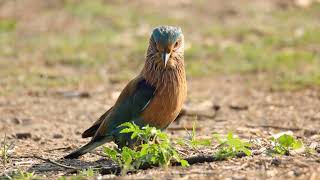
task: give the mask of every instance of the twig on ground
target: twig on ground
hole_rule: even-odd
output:
[[[108,157],[108,156],[102,153],[96,152],[90,152],[88,153],[92,154],[103,157]]]
[[[170,131],[174,131],[189,130],[193,130],[193,127],[191,126],[187,127],[175,126],[177,127],[172,126],[174,127],[168,127],[167,129]],[[202,127],[196,127],[196,131],[201,131],[202,129]]]
[[[271,128],[278,129],[287,130],[296,131],[303,130],[302,128],[294,127],[285,127],[274,125],[265,125],[267,124],[261,125],[252,125],[248,124],[246,125],[247,127],[256,128],[260,127],[265,128]]]
[[[198,163],[211,162],[212,162],[220,160],[212,155],[196,155],[198,156],[194,156],[186,158],[185,159],[190,165]],[[108,167],[101,167],[99,170],[100,174],[104,175],[109,174],[117,174],[121,173],[121,168],[118,166],[112,166]],[[154,166],[147,164],[142,166],[139,168],[143,170],[148,169],[154,167]],[[175,162],[171,165],[176,166],[180,166],[182,165],[178,162]],[[131,170],[133,171],[129,171],[126,173],[134,173],[138,171],[136,170]]]
[[[35,158],[31,155],[27,155],[19,156],[9,155],[10,158],[15,159],[29,158]]]
[[[39,159],[50,163],[55,165],[68,169],[79,170],[81,170],[75,167],[62,164],[57,162],[50,159],[45,158],[38,156],[34,155],[33,157]]]
[[[111,174],[120,174],[122,169],[121,168],[120,166],[113,166],[109,167],[103,167],[99,169],[99,173],[102,175]],[[134,171],[129,171],[126,173],[132,173],[136,171]]]
[[[14,163],[15,166],[22,165],[28,165],[33,163],[33,161],[31,160],[27,161],[17,162]]]
[[[44,151],[48,152],[60,150],[64,150],[71,149],[71,147],[69,146],[67,147],[63,147],[57,148],[46,150]]]
[[[183,155],[186,156],[187,156],[187,154],[178,149],[176,149],[178,153]]]
[[[85,168],[79,168],[62,164],[47,158],[44,158],[39,156],[33,155],[35,156],[28,156],[30,157],[25,156],[22,158],[34,158],[39,159],[44,161],[55,165],[67,169],[68,172],[65,174],[71,174],[76,173],[82,170],[87,169]],[[198,163],[211,162],[217,161],[220,160],[212,155],[196,155],[194,156],[193,156],[185,158],[185,159],[190,165]],[[100,171],[98,172],[103,175],[110,174],[120,174],[122,169],[121,168],[120,166],[116,165],[111,165],[109,166],[102,167],[100,166],[91,167],[98,170],[96,171]],[[148,169],[154,167],[154,166],[146,164],[146,165],[141,166],[140,169]],[[178,162],[175,162],[171,165],[176,166],[180,166],[182,165]],[[137,170],[131,170],[126,173],[133,173],[137,172]]]
[[[179,116],[196,116],[206,118],[214,118],[217,114],[217,110],[194,110],[183,108],[180,113]]]
[[[14,179],[5,172],[3,174],[7,179],[11,180]]]
[[[190,165],[198,163],[211,162],[212,162],[220,160],[212,155],[195,155],[197,156],[193,156],[185,158],[186,162],[187,160]],[[182,165],[178,163],[179,164],[173,164],[177,166],[178,166]]]

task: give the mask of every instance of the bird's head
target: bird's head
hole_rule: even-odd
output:
[[[171,67],[175,67],[178,62],[176,61],[182,61],[183,59],[184,47],[184,38],[180,27],[168,26],[161,26],[156,28],[155,28],[152,33],[150,40],[150,46],[148,51],[148,55],[153,57],[154,63],[155,63],[164,68]]]

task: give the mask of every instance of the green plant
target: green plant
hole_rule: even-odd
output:
[[[4,170],[6,170],[6,166],[8,161],[8,153],[10,148],[11,150],[13,143],[10,143],[10,145],[7,141],[7,137],[5,133],[5,135],[2,142],[1,141],[0,147],[1,161],[2,167],[3,165]]]
[[[45,178],[37,176],[33,173],[35,172],[27,172],[20,170],[16,173],[18,174],[13,175],[12,178],[14,180],[36,180],[43,179]]]
[[[59,180],[84,180],[88,179],[88,178],[80,173],[81,174],[77,174],[72,176],[63,176],[56,178]]]
[[[277,138],[273,137],[271,139],[272,143],[273,141],[273,146],[271,150],[271,153],[275,154],[288,155],[289,155],[290,151],[293,150],[299,149],[303,147],[303,143],[301,140],[297,140],[294,136],[286,134],[284,134]]]
[[[3,167],[3,177],[7,178],[8,179],[13,179],[8,175],[6,174],[6,170],[8,159],[8,150],[11,148],[9,147],[13,144],[8,145],[7,142],[7,140],[6,133],[3,140],[0,144],[0,151],[1,159],[1,163]],[[1,175],[0,178],[1,180]]]
[[[97,175],[97,173],[94,169],[90,167],[90,168],[84,170],[80,172],[81,175],[87,177],[93,177]]]
[[[131,134],[131,139],[137,141],[138,143],[135,147],[131,149],[127,147],[123,147],[120,151],[106,147],[104,149],[104,153],[121,166],[124,172],[133,169],[137,169],[144,165],[155,166],[163,166],[167,167],[170,163],[172,159],[173,160],[181,163],[182,166],[189,166],[188,162],[180,158],[180,156],[172,145],[169,138],[167,134],[153,127],[147,126],[141,128],[133,123],[127,122],[119,126],[125,128],[119,133],[124,134]]]
[[[1,163],[4,169],[6,169],[6,164],[8,160],[7,157],[8,159],[8,146],[6,140],[6,134],[5,136],[2,143],[1,144],[1,150],[0,148],[1,156]]]
[[[230,158],[236,157],[238,154],[243,153],[248,156],[250,156],[252,153],[249,147],[251,147],[251,144],[247,142],[245,142],[239,138],[233,136],[232,132],[229,132],[226,139],[222,139],[218,134],[214,134],[213,137],[217,140],[219,144],[219,148],[217,152],[214,153],[214,156],[219,160],[224,160]]]
[[[193,122],[192,132],[187,131],[190,137],[189,139],[179,139],[178,142],[179,145],[186,145],[194,149],[200,148],[198,147],[200,146],[210,146],[212,144],[212,140],[211,138],[209,139],[201,139],[197,138],[196,129],[196,121]]]
[[[94,169],[90,167],[90,168],[80,171],[79,173],[73,176],[64,176],[58,177],[58,180],[82,180],[95,177],[97,174],[97,173]]]
[[[1,19],[0,24],[0,32],[7,32],[14,31],[16,27],[16,21],[12,19]]]
[[[61,176],[56,179],[58,180],[67,180],[67,177],[65,176]]]

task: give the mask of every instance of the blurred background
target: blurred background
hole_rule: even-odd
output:
[[[113,105],[126,83],[137,75],[143,66],[150,34],[155,27],[162,25],[181,26],[185,37],[185,60],[188,82],[188,97],[181,116],[165,131],[177,138],[189,137],[185,129],[192,129],[192,122],[197,121],[197,134],[202,137],[212,137],[212,133],[225,134],[232,132],[242,138],[251,139],[269,138],[273,134],[289,130],[304,141],[306,146],[315,149],[320,143],[320,4],[318,0],[139,0],[0,0],[0,147],[3,138],[14,143],[12,154],[23,157],[34,154],[53,159],[59,159],[89,140],[81,138],[81,133],[86,129],[103,113]],[[210,178],[229,177],[235,179],[248,177],[266,179],[290,179],[294,178],[307,179],[317,178],[320,173],[318,156],[312,157],[302,154],[292,158],[288,156],[279,165],[272,165],[271,158],[263,155],[253,159],[241,159],[211,164],[198,165],[192,170],[183,170],[173,176],[169,170],[161,175],[166,179],[186,178],[180,174],[203,173]],[[58,170],[47,172],[40,171],[43,166],[38,166],[34,158],[19,158],[11,160],[7,167],[10,171],[18,169],[41,172],[49,178],[61,175]],[[160,169],[155,169],[156,177],[161,177]],[[92,160],[92,155],[88,155],[85,160]],[[155,175],[146,173],[147,179]],[[144,177],[138,172],[138,178]],[[6,168],[0,168],[0,173]]]
[[[292,90],[310,86],[320,85],[320,3],[316,0],[224,0],[201,0],[197,1],[185,0],[159,1],[139,0],[135,1],[107,0],[0,0],[0,95],[20,94],[25,92],[38,93],[60,89],[76,89],[89,90],[103,88],[111,84],[125,82],[134,77],[142,67],[150,33],[154,27],[161,25],[173,25],[182,27],[186,41],[185,57],[188,79],[203,77],[215,78],[221,76],[237,75],[246,76],[259,80],[257,84],[279,90]]]

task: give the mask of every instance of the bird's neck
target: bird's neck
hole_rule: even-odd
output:
[[[155,87],[158,91],[162,91],[168,89],[174,89],[178,88],[186,83],[186,78],[184,64],[183,57],[180,57],[183,59],[179,59],[176,63],[174,67],[168,67],[166,68],[160,67],[153,63],[153,61],[147,59],[144,67],[141,73],[141,76],[150,84]]]

